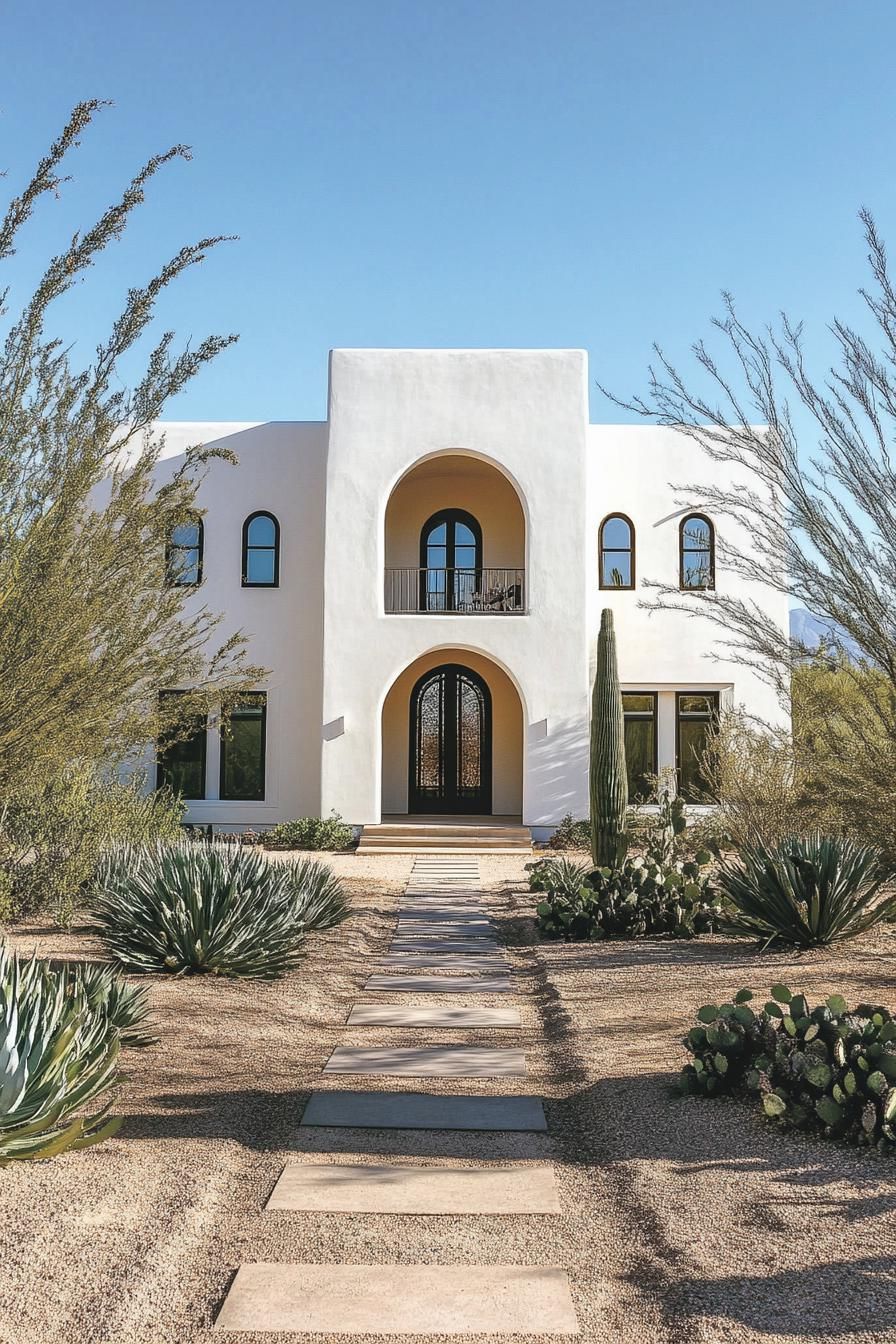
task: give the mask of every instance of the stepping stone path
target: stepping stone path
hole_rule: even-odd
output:
[[[463,1006],[362,1003],[353,1006],[345,1026],[352,1031],[415,1030],[423,1044],[337,1046],[324,1068],[323,1077],[385,1075],[440,1079],[526,1077],[526,1054],[518,1048],[468,1043],[425,1045],[426,1031],[521,1030],[519,1010],[481,1005],[474,996],[512,993],[509,964],[481,900],[478,858],[446,854],[418,856],[407,885],[390,949],[364,987],[370,993],[468,996]],[[240,1266],[215,1323],[216,1331],[304,1333],[324,1335],[577,1335],[579,1331],[566,1272],[560,1267],[537,1265],[426,1265],[249,1263]],[[547,1216],[561,1212],[552,1166],[520,1162],[512,1165],[455,1167],[331,1160],[288,1162],[266,1206],[271,1213],[286,1210],[319,1214]],[[311,1095],[300,1126],[376,1130],[544,1132],[547,1128],[542,1101],[533,1095],[468,1095],[368,1090],[318,1090]]]

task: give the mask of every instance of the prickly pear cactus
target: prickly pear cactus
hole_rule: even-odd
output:
[[[820,1130],[828,1137],[877,1148],[881,1152],[896,1153],[896,1018],[882,1006],[859,1004],[851,1011],[841,995],[832,995],[823,1003],[811,1009],[804,995],[792,993],[786,985],[775,985],[764,1007],[755,1011],[747,1005],[753,994],[743,989],[730,1004],[703,1006],[698,1012],[698,1025],[690,1030],[684,1042],[693,1060],[681,1071],[681,1091],[705,1095],[741,1091],[759,1097],[766,1118],[782,1127]]]
[[[628,792],[624,737],[624,720],[618,670],[612,610],[603,609],[597,647],[597,665],[592,697],[590,752],[590,809],[592,832],[592,858],[596,868],[615,868],[624,858]]]

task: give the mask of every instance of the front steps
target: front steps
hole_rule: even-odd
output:
[[[442,854],[461,852],[476,854],[509,854],[530,853],[532,846],[530,827],[517,824],[483,820],[483,822],[393,822],[364,826],[356,853],[363,856],[373,854],[425,853]]]

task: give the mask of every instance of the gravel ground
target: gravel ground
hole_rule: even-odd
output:
[[[755,955],[722,939],[587,946],[536,944],[521,860],[501,855],[481,859],[484,893],[511,952],[517,996],[482,996],[482,1003],[520,1006],[530,1079],[410,1081],[431,1092],[536,1092],[546,1097],[551,1136],[295,1129],[302,1107],[334,1045],[410,1043],[412,1032],[343,1028],[375,957],[388,943],[391,913],[412,865],[401,856],[337,856],[331,861],[349,880],[356,914],[345,926],[312,939],[302,971],[274,985],[153,978],[151,991],[161,1044],[128,1054],[123,1129],[108,1144],[46,1164],[14,1165],[0,1172],[0,1339],[5,1344],[204,1344],[225,1338],[210,1327],[236,1267],[243,1261],[559,1265],[569,1272],[583,1340],[604,1343],[896,1341],[896,1164],[822,1142],[778,1135],[740,1103],[673,1099],[668,1087],[684,1055],[678,1041],[699,1003],[726,997],[745,983],[760,991],[781,979],[814,995],[839,990],[852,999],[896,1000],[892,929],[866,938],[844,951],[798,959]],[[447,1164],[554,1158],[563,1208],[561,1217],[390,1217],[261,1212],[285,1159],[380,1160],[385,1154]],[[99,956],[99,945],[87,927],[63,934],[37,926],[17,931],[15,942],[50,955]],[[242,1334],[239,1339],[276,1344],[313,1336]],[[482,1045],[509,1044],[510,1032],[470,1033]],[[368,1001],[413,1003],[418,996],[376,995]],[[377,1079],[375,1086],[406,1090],[410,1080]],[[458,1039],[451,1033],[426,1032],[427,1045]],[[336,1075],[327,1087],[359,1087],[359,1080]]]

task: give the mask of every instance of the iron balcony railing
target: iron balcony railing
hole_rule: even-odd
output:
[[[525,614],[526,608],[525,570],[520,568],[452,568],[387,567],[385,571],[385,609],[386,613],[469,614]]]

